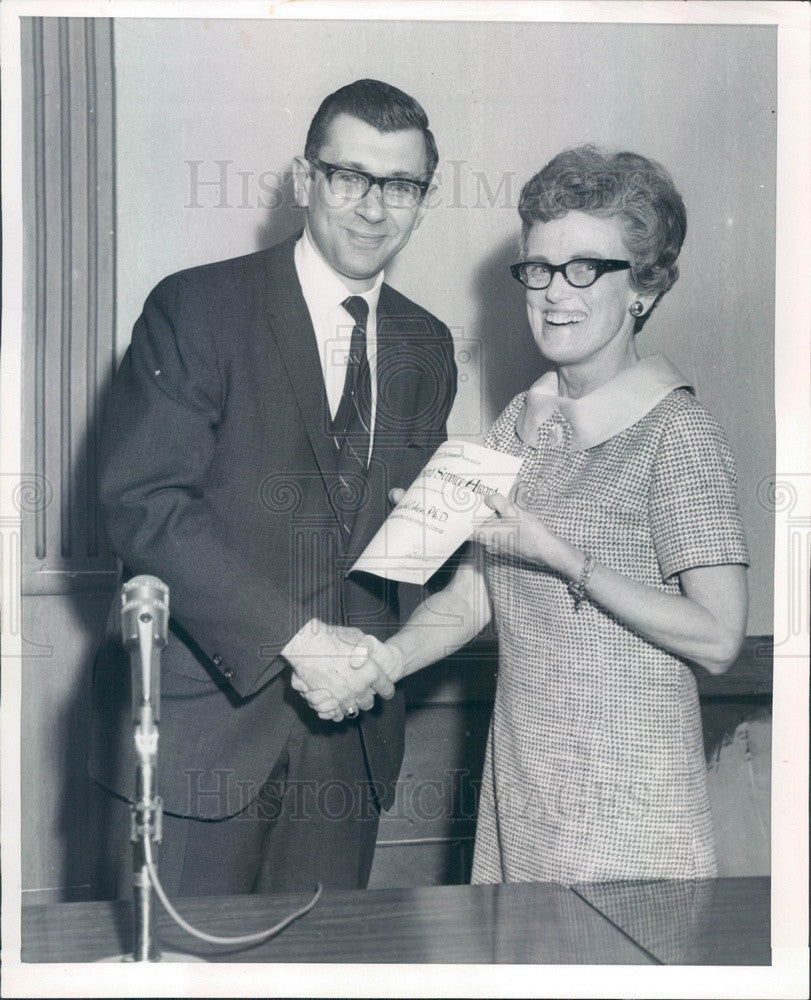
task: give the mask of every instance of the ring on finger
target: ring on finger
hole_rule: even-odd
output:
[[[345,714],[347,718],[352,719],[356,718],[359,714],[359,710],[357,706],[354,705],[346,709]]]

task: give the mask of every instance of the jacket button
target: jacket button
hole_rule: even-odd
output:
[[[234,671],[230,668],[226,668],[222,675],[228,680],[232,679],[234,675]]]
[[[218,654],[214,654],[212,657],[212,661],[215,666],[219,667],[222,663],[222,657]]]

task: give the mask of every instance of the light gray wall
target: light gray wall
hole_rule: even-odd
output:
[[[671,171],[687,204],[689,225],[679,281],[658,308],[641,339],[642,354],[663,350],[694,382],[700,397],[729,432],[740,470],[740,498],[752,552],[750,634],[772,632],[772,518],[758,499],[758,485],[773,472],[773,362],[775,143],[776,114],[775,29],[750,27],[468,23],[125,20],[115,22],[117,162],[117,344],[122,351],[146,293],[161,276],[185,266],[252,251],[292,232],[301,223],[287,186],[274,186],[303,147],[309,119],[325,94],[362,75],[394,82],[424,103],[439,145],[441,182],[436,203],[389,274],[392,283],[442,317],[454,329],[463,379],[451,423],[451,433],[479,438],[506,401],[535,378],[540,365],[525,321],[522,293],[504,269],[513,257],[518,224],[515,206],[521,184],[557,151],[585,140],[634,150],[662,161]],[[226,177],[225,188],[192,185],[192,169],[202,181]],[[265,185],[281,203],[269,209]]]

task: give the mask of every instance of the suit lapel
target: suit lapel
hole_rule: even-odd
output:
[[[276,342],[320,471],[331,508],[340,524],[341,516],[335,505],[341,491],[337,468],[337,451],[330,430],[329,409],[315,334],[294,266],[293,249],[297,236],[268,251],[266,276],[267,310],[270,328]],[[368,491],[357,514],[344,558],[350,566],[389,511],[388,490],[395,485],[409,485],[392,481],[397,472],[397,454],[403,446],[410,390],[407,366],[399,360],[406,347],[397,324],[397,312],[390,302],[388,287],[384,284],[379,298],[377,314],[377,358],[376,375],[378,398],[373,445],[368,476]],[[385,392],[385,404],[381,399],[381,392]]]
[[[267,309],[271,332],[274,336],[318,466],[323,479],[328,499],[337,519],[341,520],[333,504],[339,482],[336,465],[336,448],[330,431],[329,408],[314,329],[300,286],[293,259],[293,248],[297,237],[292,237],[269,252],[266,275]]]

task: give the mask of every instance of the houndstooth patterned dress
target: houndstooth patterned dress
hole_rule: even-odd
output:
[[[533,881],[574,882],[642,878],[697,878],[715,875],[716,865],[696,683],[688,664],[646,640],[588,599],[576,611],[564,578],[513,557],[487,555],[486,568],[500,644],[499,678],[483,774],[472,882]],[[735,470],[731,453],[717,421],[682,387],[686,383],[663,357],[640,362],[614,391],[610,383],[598,391],[610,437],[601,441],[594,406],[570,414],[575,426],[560,411],[572,402],[545,396],[546,411],[535,421],[536,447],[517,435],[528,393],[514,398],[489,432],[486,445],[524,458],[519,477],[523,506],[553,530],[612,569],[667,593],[679,594],[678,572],[693,567],[749,561],[735,498]]]

